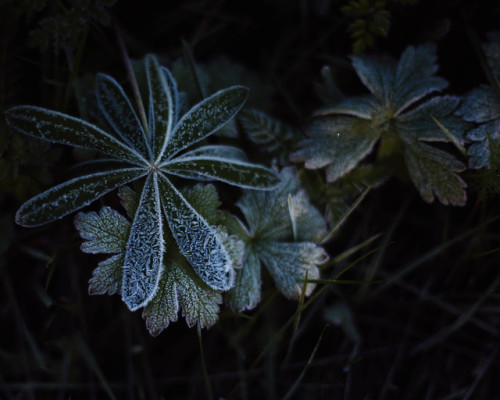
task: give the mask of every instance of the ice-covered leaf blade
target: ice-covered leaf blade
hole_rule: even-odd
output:
[[[172,126],[175,126],[178,120],[180,109],[180,100],[177,83],[175,79],[167,68],[162,66],[161,69],[163,73],[172,98],[172,104],[171,102],[172,112]]]
[[[34,106],[17,106],[5,111],[8,124],[15,129],[27,135],[54,143],[58,143],[78,147],[95,150],[113,157],[137,164],[143,165],[145,159],[136,151],[124,144],[114,137],[97,127],[80,119],[58,112]]]
[[[168,80],[169,78],[159,64],[157,59],[152,55],[148,55],[145,60],[149,94],[149,132],[154,158],[156,160],[160,159],[168,142],[171,131],[174,118],[174,107],[171,89]]]
[[[304,142],[301,149],[292,154],[292,160],[296,161],[305,160],[305,167],[311,169],[321,168],[330,164],[331,166],[327,177],[328,181],[334,181],[354,168],[360,160],[364,158],[373,148],[381,133],[370,121],[357,118],[338,116],[340,117],[327,117],[315,119],[309,131],[311,138]]]
[[[289,129],[280,121],[267,115],[263,112],[255,109],[250,110],[245,110],[240,113],[238,118],[242,125],[244,131],[251,141],[256,144],[269,144],[275,142],[280,142],[287,139],[290,135]]]
[[[335,104],[317,110],[314,114],[316,116],[347,115],[364,119],[371,119],[375,106],[372,96],[362,96],[358,97],[347,98]]]
[[[384,57],[362,56],[352,56],[352,64],[356,72],[363,83],[378,100],[386,101],[389,99],[396,70],[395,62],[391,58]]]
[[[216,188],[211,184],[198,184],[193,187],[183,188],[181,192],[182,196],[209,224],[215,224],[218,217],[217,208],[220,204]]]
[[[191,327],[197,324],[203,328],[207,328],[213,325],[218,319],[219,305],[222,301],[222,295],[217,291],[209,287],[200,280],[190,269],[187,265],[180,263],[173,263],[169,262],[164,268],[158,291],[154,298],[144,309],[142,315],[146,322],[146,326],[152,336],[156,336],[164,330],[172,322],[177,321],[178,317],[178,312],[181,311],[189,327]]]
[[[291,221],[287,203],[288,195],[296,192],[298,188],[298,181],[295,170],[291,168],[285,168],[280,174],[281,181],[280,185],[271,191],[257,191],[251,190],[245,191],[237,204],[242,211],[250,228],[252,235],[257,236],[263,240],[281,240],[289,238],[291,233]]]
[[[234,117],[243,106],[248,96],[248,89],[241,86],[234,86],[229,88],[219,91],[200,102],[188,111],[179,121],[173,130],[169,140],[164,159],[167,159],[182,150],[204,139],[216,131]]]
[[[135,310],[146,305],[155,294],[161,274],[164,248],[162,215],[160,205],[159,192],[156,174],[150,174],[145,183],[139,204],[129,234],[125,256],[123,271],[122,294],[123,300],[131,311]]]
[[[200,176],[204,178],[214,179],[243,188],[269,190],[276,186],[280,182],[276,173],[266,167],[237,160],[212,157],[183,157],[174,160],[162,166],[162,171],[170,174],[188,177],[196,178]]]
[[[104,207],[98,212],[78,213],[74,222],[76,228],[79,232],[80,237],[85,240],[82,244],[80,248],[83,252],[94,254],[101,253],[119,253],[124,250],[127,240],[127,235],[130,228],[130,224],[127,219],[120,214],[115,210],[108,207]]]
[[[313,243],[307,242],[291,243],[281,242],[259,243],[258,250],[259,258],[263,261],[272,277],[278,289],[285,297],[298,300],[301,296],[306,276],[308,280],[314,280],[319,278],[319,271],[318,266],[328,260],[328,256],[324,249]],[[316,285],[308,282],[305,286],[305,295],[309,296]]]
[[[200,278],[213,289],[225,291],[231,288],[234,282],[234,273],[232,261],[228,252],[223,244],[220,236],[208,223],[184,198],[165,176],[161,175],[159,182],[163,209],[171,231],[179,247],[180,252],[184,255]]]
[[[466,201],[465,183],[457,174],[465,169],[464,165],[449,153],[419,142],[415,142],[411,145],[405,146],[404,154],[408,171],[413,182],[419,191],[423,199],[428,202],[432,202],[435,195],[443,205],[464,205]]]
[[[197,157],[212,157],[235,160],[245,161],[247,157],[245,152],[237,147],[225,145],[206,145],[184,153],[180,156],[175,158],[177,160],[184,158]]]
[[[500,119],[497,119],[490,122],[485,123],[474,129],[468,132],[467,137],[472,143],[468,148],[468,153],[469,159],[468,163],[470,168],[477,169],[485,167],[488,168],[496,163],[492,162],[496,154],[500,154]]]
[[[466,122],[453,114],[459,102],[459,98],[452,96],[439,96],[431,99],[419,106],[399,116],[396,122],[396,129],[401,138],[406,142],[411,144],[415,139],[430,141],[441,141],[445,142],[449,140],[438,124],[434,121],[432,117],[438,120],[455,138],[457,142],[463,145],[464,141],[464,134],[468,126]]]
[[[88,291],[90,295],[101,295],[105,294],[112,295],[121,292],[123,270],[122,270],[124,259],[124,254],[120,253],[100,262],[93,272],[90,280],[89,281],[89,287]]]
[[[16,215],[16,222],[20,225],[27,227],[32,227],[42,225],[59,219],[90,204],[95,200],[120,186],[124,185],[145,175],[146,173],[143,169],[135,168],[129,168],[88,175],[72,179],[66,182],[56,186],[38,195],[29,200],[20,207]]]
[[[261,268],[260,261],[254,251],[250,249],[247,249],[243,262],[243,267],[236,272],[236,277],[234,287],[227,292],[225,296],[225,301],[233,311],[240,312],[253,309],[261,301]]]
[[[103,74],[98,74],[96,80],[96,94],[99,106],[107,121],[124,143],[134,149],[145,158],[151,158],[150,151],[145,132],[131,104],[122,87],[110,76]]]
[[[326,227],[325,220],[318,210],[312,205],[308,196],[304,189],[300,189],[297,193],[291,196],[291,207],[289,207],[290,217],[291,219],[295,220],[296,230],[296,241],[309,241],[318,242],[326,233]]]
[[[500,100],[495,92],[492,88],[485,85],[482,85],[477,88],[473,89],[464,99],[461,105],[457,111],[457,114],[467,121],[482,123],[500,118]]]

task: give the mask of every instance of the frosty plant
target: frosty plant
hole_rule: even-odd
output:
[[[168,70],[160,66],[155,57],[147,56],[145,62],[149,94],[149,121],[146,127],[142,125],[121,86],[112,77],[102,74],[97,75],[96,91],[99,107],[114,132],[109,133],[85,121],[57,112],[33,106],[16,106],[5,112],[9,125],[23,133],[40,139],[100,151],[120,163],[103,171],[75,178],[52,188],[31,199],[21,206],[16,215],[17,224],[27,227],[39,226],[56,220],[84,207],[112,190],[139,179],[143,179],[142,191],[130,227],[125,230],[126,235],[121,272],[121,295],[130,310],[136,310],[147,305],[158,290],[164,266],[164,254],[171,244],[164,242],[165,233],[164,218],[181,254],[187,259],[196,273],[206,285],[215,290],[226,291],[234,285],[233,262],[219,230],[210,225],[171,182],[168,175],[192,179],[206,180],[215,179],[244,188],[269,189],[277,185],[279,179],[273,171],[244,161],[240,150],[227,146],[203,146],[186,152],[182,151],[206,138],[228,122],[242,107],[247,97],[247,88],[235,86],[220,91],[205,99],[180,117],[177,84]],[[107,212],[108,224],[126,225],[115,213]]]
[[[444,204],[464,205],[466,200],[465,182],[456,174],[466,168],[453,154],[428,144],[428,142],[452,142],[461,149],[466,123],[453,113],[459,102],[457,97],[432,95],[447,86],[447,80],[434,76],[437,69],[435,48],[432,44],[417,47],[408,47],[401,56],[399,62],[386,57],[352,56],[352,64],[358,76],[371,93],[365,96],[346,98],[317,112],[310,130],[310,136],[299,150],[292,155],[292,159],[305,161],[305,167],[313,169],[327,167],[327,180],[332,182],[349,172],[371,151],[379,140],[378,157],[382,159],[395,154],[402,154],[410,177],[424,199],[429,202],[436,196]]]

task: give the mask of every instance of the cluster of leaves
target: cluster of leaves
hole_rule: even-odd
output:
[[[468,125],[454,113],[461,99],[455,96],[438,96],[432,95],[448,86],[447,80],[434,75],[437,69],[434,45],[423,45],[418,47],[407,47],[398,62],[388,57],[362,56],[352,56],[352,64],[358,76],[372,94],[358,97],[343,97],[339,101],[318,111],[309,132],[311,137],[303,142],[301,148],[292,155],[292,160],[305,161],[305,168],[315,169],[327,166],[327,181],[334,182],[355,168],[364,157],[372,151],[380,139],[377,157],[380,162],[403,156],[408,173],[424,200],[431,202],[436,195],[443,204],[464,205],[466,200],[465,183],[457,174],[465,169],[465,165],[452,153],[428,144],[425,142],[451,142],[461,148]]]
[[[465,97],[461,106],[457,112],[465,120],[476,124],[476,126],[468,132],[466,138],[472,143],[468,148],[469,168],[482,170],[481,186],[483,190],[496,193],[500,192],[500,182],[498,178],[500,171],[500,33],[496,32],[489,35],[490,42],[483,46],[487,61],[485,68],[490,81],[490,85],[482,85],[472,90]]]
[[[179,113],[179,98],[176,82],[168,70],[160,65],[152,55],[145,60],[149,93],[149,122],[142,125],[122,87],[112,78],[103,74],[98,75],[96,87],[98,103],[107,122],[112,128],[112,133],[108,133],[96,126],[68,115],[33,106],[16,106],[6,112],[7,122],[16,130],[39,139],[96,150],[112,158],[101,163],[101,171],[76,178],[52,188],[23,204],[16,215],[16,223],[25,226],[37,226],[56,220],[85,206],[112,190],[139,179],[145,178],[138,204],[126,237],[126,247],[121,263],[121,294],[130,311],[146,306],[157,293],[164,269],[163,264],[165,250],[170,244],[165,245],[165,232],[172,236],[180,252],[203,282],[214,290],[225,291],[233,286],[235,262],[222,233],[207,222],[172,183],[166,175],[198,180],[214,179],[245,188],[270,189],[280,181],[274,172],[264,167],[246,162],[240,149],[228,146],[203,146],[179,155],[184,150],[208,137],[233,117],[244,104],[247,94],[247,88],[236,86],[217,92],[193,107],[181,117]],[[115,223],[124,229],[124,221],[118,219]],[[86,230],[84,236],[93,237]],[[164,218],[169,228],[164,226]]]
[[[347,30],[353,40],[353,53],[358,54],[374,46],[376,37],[387,37],[391,23],[391,13],[388,6],[395,4],[406,5],[415,5],[419,0],[350,0],[347,4],[341,7],[341,12],[353,20],[349,25]]]

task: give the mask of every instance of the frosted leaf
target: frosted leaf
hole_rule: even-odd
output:
[[[58,143],[95,150],[113,157],[128,161],[135,164],[142,165],[146,162],[141,154],[124,144],[114,137],[95,126],[80,119],[75,118],[68,115],[38,107],[32,106],[16,106],[6,111],[5,114],[8,124],[15,129],[27,135],[54,143]]]
[[[207,145],[195,149],[182,154],[181,156],[175,158],[176,161],[183,158],[198,157],[212,157],[235,160],[246,161],[247,157],[245,152],[237,147],[224,145]]]
[[[172,106],[172,126],[176,125],[178,120],[180,109],[180,101],[179,94],[176,81],[169,70],[162,66],[161,69],[162,73],[163,73],[170,92],[171,93],[172,101],[171,108]]]
[[[490,87],[482,84],[481,86],[472,90],[464,99],[461,105],[457,111],[457,114],[462,116],[467,121],[482,123],[500,118],[500,100],[493,89]]]
[[[122,279],[123,273],[122,269],[124,260],[124,253],[113,255],[113,256],[99,263],[92,273],[92,277],[89,281],[89,287],[88,291],[90,295],[100,295],[105,294],[112,295],[121,292]]]
[[[138,152],[145,158],[150,159],[151,155],[145,132],[131,104],[122,87],[110,76],[103,74],[97,74],[96,83],[96,94],[99,106],[109,124],[123,141],[125,143]]]
[[[270,190],[278,184],[279,180],[273,171],[262,166],[232,159],[227,159],[212,157],[202,157],[187,157],[177,158],[167,164],[162,165],[162,171],[166,173],[181,176],[187,178],[197,179],[198,177],[214,179],[243,188]]]
[[[138,194],[132,189],[128,186],[121,186],[119,190],[118,194],[121,200],[121,203],[130,218],[133,219],[140,200]]]
[[[215,229],[220,237],[222,243],[227,251],[232,262],[232,266],[237,269],[241,268],[243,264],[243,261],[245,245],[243,241],[239,239],[237,235],[229,235],[227,232],[226,227],[221,226],[217,226]]]
[[[494,165],[493,158],[495,154],[500,148],[500,118],[487,123],[485,123],[467,133],[467,139],[473,142],[468,148],[467,153],[469,157],[469,167],[476,169],[484,167],[488,168],[492,165]]]
[[[275,240],[281,240],[291,238],[292,233],[290,216],[288,206],[288,195],[296,192],[298,188],[298,182],[294,168],[286,168],[280,173],[281,181],[279,186],[272,191],[245,191],[237,204],[242,211],[249,226],[253,236],[257,236],[262,239]]]
[[[311,241],[315,242],[320,240],[326,233],[326,226],[324,218],[315,207],[311,204],[308,196],[305,190],[301,189],[296,194],[291,197],[291,207],[289,207],[291,216],[289,217],[295,219],[296,231],[296,241]]]
[[[311,139],[305,141],[301,149],[291,155],[292,161],[305,160],[305,167],[311,169],[321,168],[331,163],[328,176],[328,181],[334,181],[354,168],[360,160],[364,158],[371,150],[379,137],[381,132],[368,120],[357,118],[340,116],[338,117],[327,117],[315,119],[309,130]]]
[[[464,133],[468,126],[462,119],[452,114],[459,102],[459,98],[452,96],[444,96],[442,97],[435,97],[408,112],[403,114],[396,119],[396,129],[402,139],[410,144],[416,139],[431,141],[449,141],[446,135],[435,121],[430,117],[432,116],[445,126],[448,131],[454,136],[459,143],[464,144]]]
[[[315,112],[315,116],[347,115],[348,115],[365,119],[370,119],[373,111],[374,111],[374,104],[372,96],[361,96],[359,97],[347,98],[331,106],[325,107]]]
[[[248,89],[240,86],[234,86],[229,88],[219,91],[197,104],[186,113],[179,121],[173,130],[169,140],[165,155],[162,161],[166,160],[180,151],[202,140],[215,132],[236,115],[237,112],[243,107],[248,95]]]
[[[109,207],[103,207],[100,212],[78,213],[74,222],[76,228],[79,232],[81,238],[85,240],[80,248],[84,252],[93,254],[102,253],[118,253],[123,252],[127,241],[127,236],[130,228],[130,224],[125,217]]]
[[[216,223],[217,215],[217,208],[220,204],[217,192],[215,186],[208,184],[206,185],[198,184],[193,187],[186,187],[181,190],[182,195],[187,202],[210,224],[212,225]]]
[[[162,332],[172,322],[177,321],[179,311],[181,311],[189,327],[199,324],[203,328],[207,328],[213,325],[218,319],[219,305],[222,301],[222,295],[217,291],[209,287],[200,280],[192,271],[188,266],[183,263],[172,263],[165,264],[160,282],[158,291],[153,299],[144,309],[142,315],[146,322],[146,326],[152,336],[156,336]]]
[[[181,253],[188,259],[198,276],[213,289],[225,291],[232,287],[234,280],[234,271],[232,267],[232,261],[218,234],[207,222],[184,198],[165,176],[161,175],[160,186],[163,208],[171,231],[179,247]]]
[[[251,251],[247,251],[243,263],[243,267],[236,271],[236,277],[234,287],[225,294],[225,301],[233,311],[238,312],[254,309],[261,299],[261,269],[260,262],[255,252]]]
[[[146,72],[149,91],[149,133],[155,160],[159,160],[165,150],[172,127],[174,111],[173,100],[167,74],[160,66],[157,59],[153,55],[148,55],[145,60]]]
[[[456,173],[464,170],[465,166],[453,156],[443,151],[419,142],[415,142],[411,145],[405,146],[404,153],[408,171],[412,180],[425,201],[430,202],[434,201],[434,195],[436,195],[442,204],[463,205],[466,203],[465,183]]]
[[[396,115],[400,113],[410,105],[414,103],[430,93],[444,89],[448,86],[448,82],[443,78],[431,76],[437,72],[438,67],[436,63],[436,49],[434,44],[427,44],[417,47],[409,46],[402,54],[397,67],[394,86],[394,91],[396,98],[394,101],[394,107],[396,111]]]
[[[122,298],[132,312],[147,304],[152,298],[157,290],[161,272],[163,266],[162,262],[164,249],[162,219],[157,179],[155,174],[149,174],[142,192],[141,199],[132,224],[127,244],[123,270]]]
[[[289,128],[279,121],[258,110],[243,110],[239,116],[239,121],[241,122],[243,129],[248,137],[253,143],[262,145],[282,142],[288,139],[291,135]],[[277,146],[272,146],[271,148],[267,148],[267,150],[275,149]]]
[[[396,63],[391,59],[387,57],[359,56],[352,56],[352,64],[357,74],[363,83],[377,99],[377,100],[386,102],[390,100],[391,96],[392,86],[396,72]]]
[[[313,243],[308,242],[292,243],[259,243],[258,248],[258,254],[260,258],[266,266],[274,281],[277,288],[285,297],[298,300],[301,296],[307,272],[307,279],[311,280],[319,278],[319,270],[317,266],[327,261],[328,256],[324,249]],[[309,296],[315,287],[314,283],[308,283],[306,286],[305,296]]]
[[[16,222],[20,225],[27,227],[33,227],[57,220],[69,214],[82,208],[102,196],[118,187],[141,177],[145,175],[146,171],[136,168],[128,168],[83,176],[68,181],[52,188],[36,196],[29,200],[20,207],[16,214]]]

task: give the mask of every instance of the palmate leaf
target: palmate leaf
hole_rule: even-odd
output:
[[[155,337],[172,322],[177,321],[180,310],[190,327],[197,323],[202,327],[209,327],[216,322],[222,297],[221,292],[211,288],[201,280],[180,253],[173,240],[167,243],[166,254],[164,258],[157,289],[149,302],[144,308],[142,315],[151,334]],[[75,219],[75,225],[83,239],[82,250],[94,254],[101,250],[106,253],[117,252],[113,256],[99,263],[88,283],[90,295],[120,293],[122,289],[124,258],[128,248],[127,244],[131,227],[131,223],[116,211],[105,206],[100,212],[79,213]],[[217,215],[215,208],[220,205],[214,185],[199,185],[182,190],[183,195],[197,210],[207,220],[215,221]],[[228,249],[228,253],[234,265],[240,264],[243,256],[243,243],[235,238],[218,231],[221,240]],[[140,200],[136,192],[126,186],[120,189],[120,197],[128,213],[135,222],[139,208]]]
[[[468,126],[462,119],[453,114],[460,100],[452,96],[426,97],[445,88],[448,82],[434,75],[437,70],[435,45],[424,45],[405,49],[398,62],[387,57],[357,56],[352,57],[352,64],[360,79],[370,91],[372,95],[342,100],[318,111],[309,132],[311,137],[302,143],[302,148],[292,154],[291,160],[305,161],[305,167],[312,169],[327,167],[327,181],[334,182],[354,169],[365,156],[372,151],[377,140],[382,137],[381,145],[378,150],[378,160],[385,162],[404,156],[408,172],[425,201],[432,201],[435,193],[443,204],[463,205],[465,200],[465,184],[455,173],[463,170],[463,165],[451,154],[444,155],[442,151],[420,143],[426,141],[452,142],[462,149],[465,140],[464,134]],[[438,160],[442,160],[441,170],[436,174],[431,173],[437,168]]]
[[[274,191],[265,192],[245,191],[238,204],[244,215],[249,227],[248,229],[236,218],[226,213],[221,220],[228,228],[230,232],[237,235],[246,244],[243,268],[237,271],[235,286],[226,294],[226,301],[233,310],[240,311],[253,308],[260,301],[261,281],[261,262],[266,266],[278,289],[284,296],[293,299],[298,299],[302,293],[304,279],[317,279],[319,275],[318,265],[329,259],[325,251],[310,240],[322,237],[326,232],[324,220],[320,214],[311,204],[305,192],[300,189],[295,169],[285,168],[280,175],[282,182]],[[314,288],[314,284],[307,284],[304,295],[309,295]],[[294,235],[299,242],[293,242]]]

